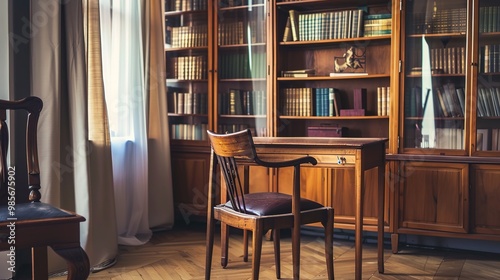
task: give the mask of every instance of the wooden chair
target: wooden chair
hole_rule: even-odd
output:
[[[31,249],[32,258],[31,279],[48,279],[47,252],[47,246],[51,247],[55,252],[66,260],[68,267],[68,274],[67,279],[87,279],[90,271],[89,262],[87,255],[80,245],[79,223],[86,219],[74,213],[60,209],[49,204],[41,202],[39,167],[37,151],[37,123],[43,105],[41,100],[36,97],[29,97],[18,101],[10,101],[0,100],[0,176],[1,180],[0,187],[0,251],[7,251],[7,254],[11,254],[8,264],[10,271],[17,270],[15,256],[11,256],[19,249]],[[14,111],[23,111],[27,113],[26,143],[27,174],[16,173],[15,167],[7,165],[7,154],[9,135],[6,120],[7,113]],[[27,197],[24,203],[20,201],[16,202],[15,197],[16,190],[21,194],[21,188],[29,188],[29,200]],[[28,186],[19,185],[22,176],[27,176]],[[21,145],[23,140],[15,139],[15,145]],[[46,166],[47,170],[52,167]]]
[[[221,248],[222,252],[221,263],[224,268],[227,264],[228,242],[228,226],[252,232],[252,247],[253,257],[252,264],[253,278],[258,280],[263,233],[272,229],[275,255],[276,277],[280,279],[280,229],[292,228],[292,241],[293,275],[294,279],[299,279],[300,261],[300,225],[317,222],[321,222],[325,230],[325,251],[328,279],[333,279],[333,208],[300,197],[300,166],[307,163],[315,165],[317,162],[315,158],[307,156],[288,161],[270,162],[261,160],[257,155],[250,130],[245,130],[229,134],[217,134],[207,131],[211,144],[211,160],[207,219],[206,262],[205,279],[210,279],[214,238],[215,220],[221,221]],[[239,173],[238,163],[245,162],[245,169],[251,164],[272,168],[294,167],[293,190],[293,195],[272,192],[246,193],[248,186],[248,177],[242,178]],[[227,195],[230,199],[225,203],[215,206],[216,187],[221,185],[217,180],[219,173],[218,168],[219,166],[226,186]],[[243,261],[247,261],[246,234],[244,234],[245,249]]]

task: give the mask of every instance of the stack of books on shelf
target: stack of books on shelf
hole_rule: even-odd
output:
[[[208,109],[207,100],[207,94],[202,93],[184,92],[168,92],[168,101],[169,113],[180,114],[207,114],[207,107]]]
[[[300,69],[296,70],[284,70],[280,73],[282,73],[282,77],[307,77],[314,76],[315,74],[315,70],[313,69]]]
[[[207,28],[207,24],[203,25],[184,26],[176,27],[166,26],[166,30],[167,34],[166,38],[167,42],[167,46],[174,48],[200,47],[205,47],[208,45]]]
[[[286,23],[283,38],[283,42],[292,41],[304,41],[321,40],[334,39],[357,38],[361,36],[363,24],[363,10],[359,9],[355,10],[331,11],[314,13],[301,13],[296,10],[289,10],[289,16]]]
[[[339,90],[335,88],[285,88],[281,90],[282,110],[282,116],[339,116],[341,108],[341,99]]]
[[[206,70],[207,60],[206,56],[180,56],[178,57],[173,57],[172,61],[174,65],[174,72],[172,78],[180,80],[198,80],[207,78],[207,72]]]
[[[266,111],[267,97],[266,92],[262,90],[252,90],[254,91],[239,89],[231,89],[227,92],[219,93],[219,113],[222,115],[265,115],[267,110]]]
[[[488,32],[499,32],[500,30],[500,6],[489,6],[487,7],[480,7],[479,10],[479,32],[483,33]]]
[[[498,87],[484,88],[486,87],[479,87],[477,94],[477,115],[480,117],[500,117],[500,88]]]
[[[364,37],[369,37],[387,35],[391,35],[392,26],[391,28],[392,20],[392,14],[369,14],[364,17],[364,28],[363,32]]]
[[[390,112],[390,87],[386,87],[382,86],[381,87],[377,87],[377,115],[380,116],[388,116]]]
[[[190,11],[207,10],[207,6],[208,0],[166,0],[165,3],[165,10],[168,11]]]
[[[186,140],[207,140],[206,132],[208,128],[208,124],[172,124],[170,133],[171,139]]]

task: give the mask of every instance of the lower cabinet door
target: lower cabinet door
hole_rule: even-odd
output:
[[[455,163],[411,162],[402,162],[401,165],[400,199],[399,203],[400,207],[400,225],[402,228],[464,233],[468,232],[469,210],[468,173],[468,165]]]

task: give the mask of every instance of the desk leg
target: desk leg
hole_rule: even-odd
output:
[[[385,165],[383,164],[378,167],[378,242],[377,240],[378,246],[378,269],[379,273],[384,273],[384,215],[385,187]]]
[[[355,172],[356,180],[356,202],[355,225],[355,279],[358,280],[362,279],[362,254],[363,232],[363,207],[364,179],[364,169],[360,166],[357,167]]]

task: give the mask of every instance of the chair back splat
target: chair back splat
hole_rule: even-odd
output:
[[[292,239],[293,279],[299,279],[300,261],[300,225],[320,222],[325,228],[325,243],[326,273],[329,279],[333,279],[333,208],[324,206],[316,202],[300,197],[300,165],[305,164],[317,164],[316,159],[310,156],[303,156],[289,161],[264,161],[258,157],[250,130],[249,129],[227,134],[217,134],[207,130],[211,145],[211,159],[207,219],[206,262],[205,279],[210,279],[212,260],[213,242],[216,219],[221,222],[221,265],[226,268],[228,261],[228,244],[229,232],[228,227],[238,228],[243,230],[244,251],[243,260],[248,261],[248,244],[247,231],[252,232],[252,248],[253,252],[252,269],[252,279],[257,280],[259,276],[260,259],[263,233],[272,229],[274,246],[276,273],[277,278],[281,278],[280,263],[280,229],[293,227]],[[292,185],[293,195],[271,192],[248,193],[250,172],[248,170],[248,165],[272,168],[294,167]],[[222,204],[216,204],[215,199],[217,193],[227,194],[227,202],[222,201]],[[223,185],[217,180],[219,171],[224,183],[225,189],[220,189]],[[244,169],[243,176],[238,172]]]
[[[31,249],[31,268],[13,267],[15,279],[48,279],[48,272],[47,247],[50,247],[67,262],[68,274],[67,279],[76,280],[87,279],[90,272],[89,258],[80,245],[80,224],[85,218],[73,212],[64,210],[52,205],[41,201],[40,187],[40,170],[38,157],[37,136],[38,121],[43,105],[41,98],[31,96],[17,101],[0,100],[0,251],[7,251],[12,250],[13,243],[9,241],[13,222],[15,226],[15,243],[14,250],[21,249]],[[22,169],[14,170],[8,166],[8,152],[10,135],[7,123],[17,127],[24,124],[18,118],[23,112],[27,115],[25,139],[18,139],[18,133],[13,133],[15,137],[14,142],[16,146],[25,142],[26,162],[26,173],[22,172],[14,172]],[[29,190],[28,198],[16,200],[16,192],[22,193],[22,188]],[[17,146],[13,153],[19,152],[21,146]],[[14,120],[8,117],[14,115]],[[45,165],[47,169],[52,168]],[[15,182],[15,187],[11,184]]]

